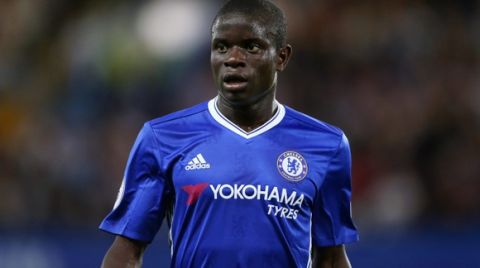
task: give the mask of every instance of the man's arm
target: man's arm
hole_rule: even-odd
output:
[[[324,247],[313,247],[313,268],[351,268],[351,265],[347,256],[344,245],[338,245],[340,246]]]
[[[107,252],[103,260],[101,268],[137,268],[141,267],[143,258],[143,254],[146,247],[145,243],[120,236],[116,236],[116,237],[110,248]]]

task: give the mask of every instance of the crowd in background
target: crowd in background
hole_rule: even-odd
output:
[[[209,61],[211,20],[222,1],[160,1],[26,0],[3,0],[0,4],[0,227],[7,230],[62,226],[76,228],[97,225],[113,205],[130,148],[144,121],[211,99],[216,93],[211,80]],[[358,225],[364,230],[382,227],[408,228],[431,223],[453,226],[478,223],[480,216],[480,14],[475,0],[442,1],[424,0],[356,1],[349,0],[295,1],[276,1],[285,9],[289,22],[289,40],[294,48],[293,58],[285,72],[279,75],[278,101],[344,129],[350,140],[353,158],[353,213]]]

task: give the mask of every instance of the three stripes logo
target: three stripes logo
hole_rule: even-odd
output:
[[[189,170],[202,169],[208,169],[210,168],[210,164],[208,163],[207,162],[202,155],[203,154],[198,154],[187,164],[189,165],[185,166],[185,170]]]

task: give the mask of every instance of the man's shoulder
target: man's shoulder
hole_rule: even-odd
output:
[[[319,133],[330,135],[337,137],[345,136],[343,130],[338,127],[331,124],[318,119],[299,111],[285,105],[286,109],[286,116],[290,119],[294,121],[296,125],[299,125],[302,129],[309,130]]]
[[[171,124],[175,124],[180,121],[186,120],[192,123],[197,119],[195,116],[204,112],[208,111],[208,102],[203,102],[194,106],[171,113],[151,120],[146,123],[150,124],[154,128],[165,126]]]

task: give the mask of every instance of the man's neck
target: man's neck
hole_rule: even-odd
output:
[[[274,98],[274,96],[270,96],[263,98],[257,102],[252,104],[242,105],[238,105],[230,103],[224,99],[220,95],[217,100],[217,106],[220,112],[227,118],[232,122],[245,131],[250,132],[261,126],[271,118],[275,113],[278,107],[278,105]]]

